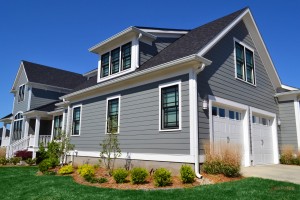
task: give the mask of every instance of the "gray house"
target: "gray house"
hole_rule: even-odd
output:
[[[199,164],[204,161],[204,143],[217,144],[218,142],[235,143],[241,145],[242,161],[244,166],[279,163],[279,147],[286,144],[295,145],[295,150],[300,148],[299,105],[298,97],[300,90],[282,85],[265,45],[249,9],[245,8],[226,16],[191,30],[142,27],[130,27],[90,48],[89,51],[99,55],[98,68],[82,75],[28,62],[22,61],[11,92],[15,95],[13,113],[1,119],[5,124],[12,123],[11,132],[7,146],[8,156],[12,156],[18,150],[27,149],[35,154],[41,141],[45,143],[53,139],[60,130],[68,132],[76,150],[70,154],[75,155],[74,162],[80,162],[99,158],[100,148],[99,144],[108,133],[117,132],[122,152],[121,159],[130,159],[137,164],[150,166],[167,164],[186,163],[194,164],[196,173],[199,177]],[[294,110],[294,115],[287,109]],[[107,123],[113,118],[114,123]]]

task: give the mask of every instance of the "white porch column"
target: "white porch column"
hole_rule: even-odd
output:
[[[33,149],[33,154],[32,158],[36,158],[36,153],[38,149],[39,145],[39,140],[40,124],[40,117],[36,117],[35,130],[34,141],[34,145],[33,147],[34,151]]]
[[[50,141],[52,141],[54,136],[54,122],[55,116],[53,116],[52,121],[51,134]]]
[[[71,108],[72,107],[68,106],[67,116],[66,125],[66,133],[64,134],[68,135],[72,133],[70,133],[72,128],[71,125],[71,121],[70,123],[71,118],[70,120],[72,113],[71,112]]]
[[[14,120],[12,120],[11,125],[9,137],[9,140],[8,145],[11,145],[12,144],[12,140],[14,132]]]
[[[4,123],[3,122],[3,126],[2,137],[2,143],[1,145],[2,147],[5,139],[6,131],[6,125],[8,124]]]
[[[22,137],[27,137],[28,135],[29,129],[29,125],[30,119],[26,117],[25,120],[25,125],[24,132],[24,136]]]

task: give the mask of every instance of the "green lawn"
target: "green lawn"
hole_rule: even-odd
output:
[[[65,199],[63,200],[72,199],[87,199],[91,200],[96,199],[107,199],[111,200],[120,199],[140,199],[144,200],[151,199],[165,199],[163,200],[172,199],[204,199],[261,199],[300,199],[300,185],[290,183],[254,178],[249,178],[238,181],[226,183],[205,186],[201,186],[189,189],[162,190],[148,191],[121,190],[105,189],[80,185],[74,182],[71,177],[45,176],[36,176],[37,168],[31,167],[0,167],[0,199],[2,200],[23,199],[21,200],[30,199]]]

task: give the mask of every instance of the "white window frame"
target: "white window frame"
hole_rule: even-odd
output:
[[[159,87],[159,131],[162,132],[168,132],[181,131],[182,129],[182,104],[181,87],[181,80],[176,80],[178,81],[168,82],[170,83],[160,84]],[[161,97],[162,93],[162,89],[167,87],[174,86],[174,85],[178,85],[178,94],[179,98],[178,99],[179,103],[178,107],[179,105],[179,127],[176,129],[162,129],[162,110],[161,112],[162,106]]]
[[[117,99],[119,100],[118,103],[119,101],[118,108],[118,129],[116,133],[113,134],[119,134],[120,132],[120,121],[121,105],[121,95],[116,95],[114,96],[108,97],[106,100],[106,115],[105,120],[106,118],[105,123],[105,134],[112,134],[108,132],[107,131],[107,122],[108,118],[107,120],[108,116],[108,104],[109,100]]]
[[[234,45],[234,57],[235,73],[235,77],[236,79],[244,82],[250,85],[255,86],[256,86],[257,81],[256,78],[256,72],[255,57],[255,53],[254,49],[249,46],[246,44],[235,38],[233,39]],[[246,65],[246,49],[247,49],[253,53],[253,79],[254,83],[251,83],[246,80],[247,78],[247,74],[246,76],[247,70],[247,66],[245,66],[244,65],[243,74],[243,79],[237,77],[237,71],[236,54],[236,43],[238,43],[244,47],[244,53],[245,65]],[[245,77],[245,81],[244,79]]]
[[[83,109],[82,108],[82,104],[78,105],[74,105],[72,108],[71,119],[71,124],[72,122],[71,127],[71,134],[69,134],[73,137],[79,137],[81,134],[82,118],[82,113]],[[74,135],[73,132],[74,127],[73,126],[73,117],[74,109],[80,107],[80,113],[79,128],[79,133],[78,135]]]
[[[15,138],[14,134],[15,136],[15,122],[20,121],[22,120],[21,133],[21,140],[22,138],[22,134],[24,130],[23,127],[24,129],[23,125],[24,127],[24,116],[22,111],[20,111],[16,113],[13,117],[13,128],[11,132],[10,133],[10,137],[12,137],[12,140],[14,136]],[[23,115],[21,116],[23,117],[19,119],[15,119],[15,117],[19,114]]]
[[[24,101],[25,99],[26,86],[27,85],[24,84],[20,85],[18,90],[17,99],[18,103],[20,103]],[[19,96],[20,88],[23,87],[24,85],[24,93],[23,100],[20,101]]]
[[[135,62],[136,57],[135,52],[136,54],[136,47],[135,49],[136,44],[135,40],[129,40],[127,41],[122,43],[122,44],[115,46],[111,48],[107,51],[103,53],[101,53],[99,62],[98,63],[98,76],[99,80],[98,83],[112,78],[117,77],[121,75],[126,74],[133,71],[134,69],[134,67],[132,66],[136,65],[136,60]],[[130,68],[124,70],[120,70],[122,69],[122,46],[123,46],[131,42],[131,64]],[[112,51],[117,48],[120,48],[119,61],[119,72],[112,74],[111,73],[111,51]],[[102,61],[102,55],[107,54],[105,53],[109,53],[109,75],[105,77],[101,77],[101,73],[102,69],[101,67]]]

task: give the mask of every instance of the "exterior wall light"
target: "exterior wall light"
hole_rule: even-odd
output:
[[[203,110],[207,110],[208,108],[208,103],[206,99],[204,99],[202,103],[202,106]]]

